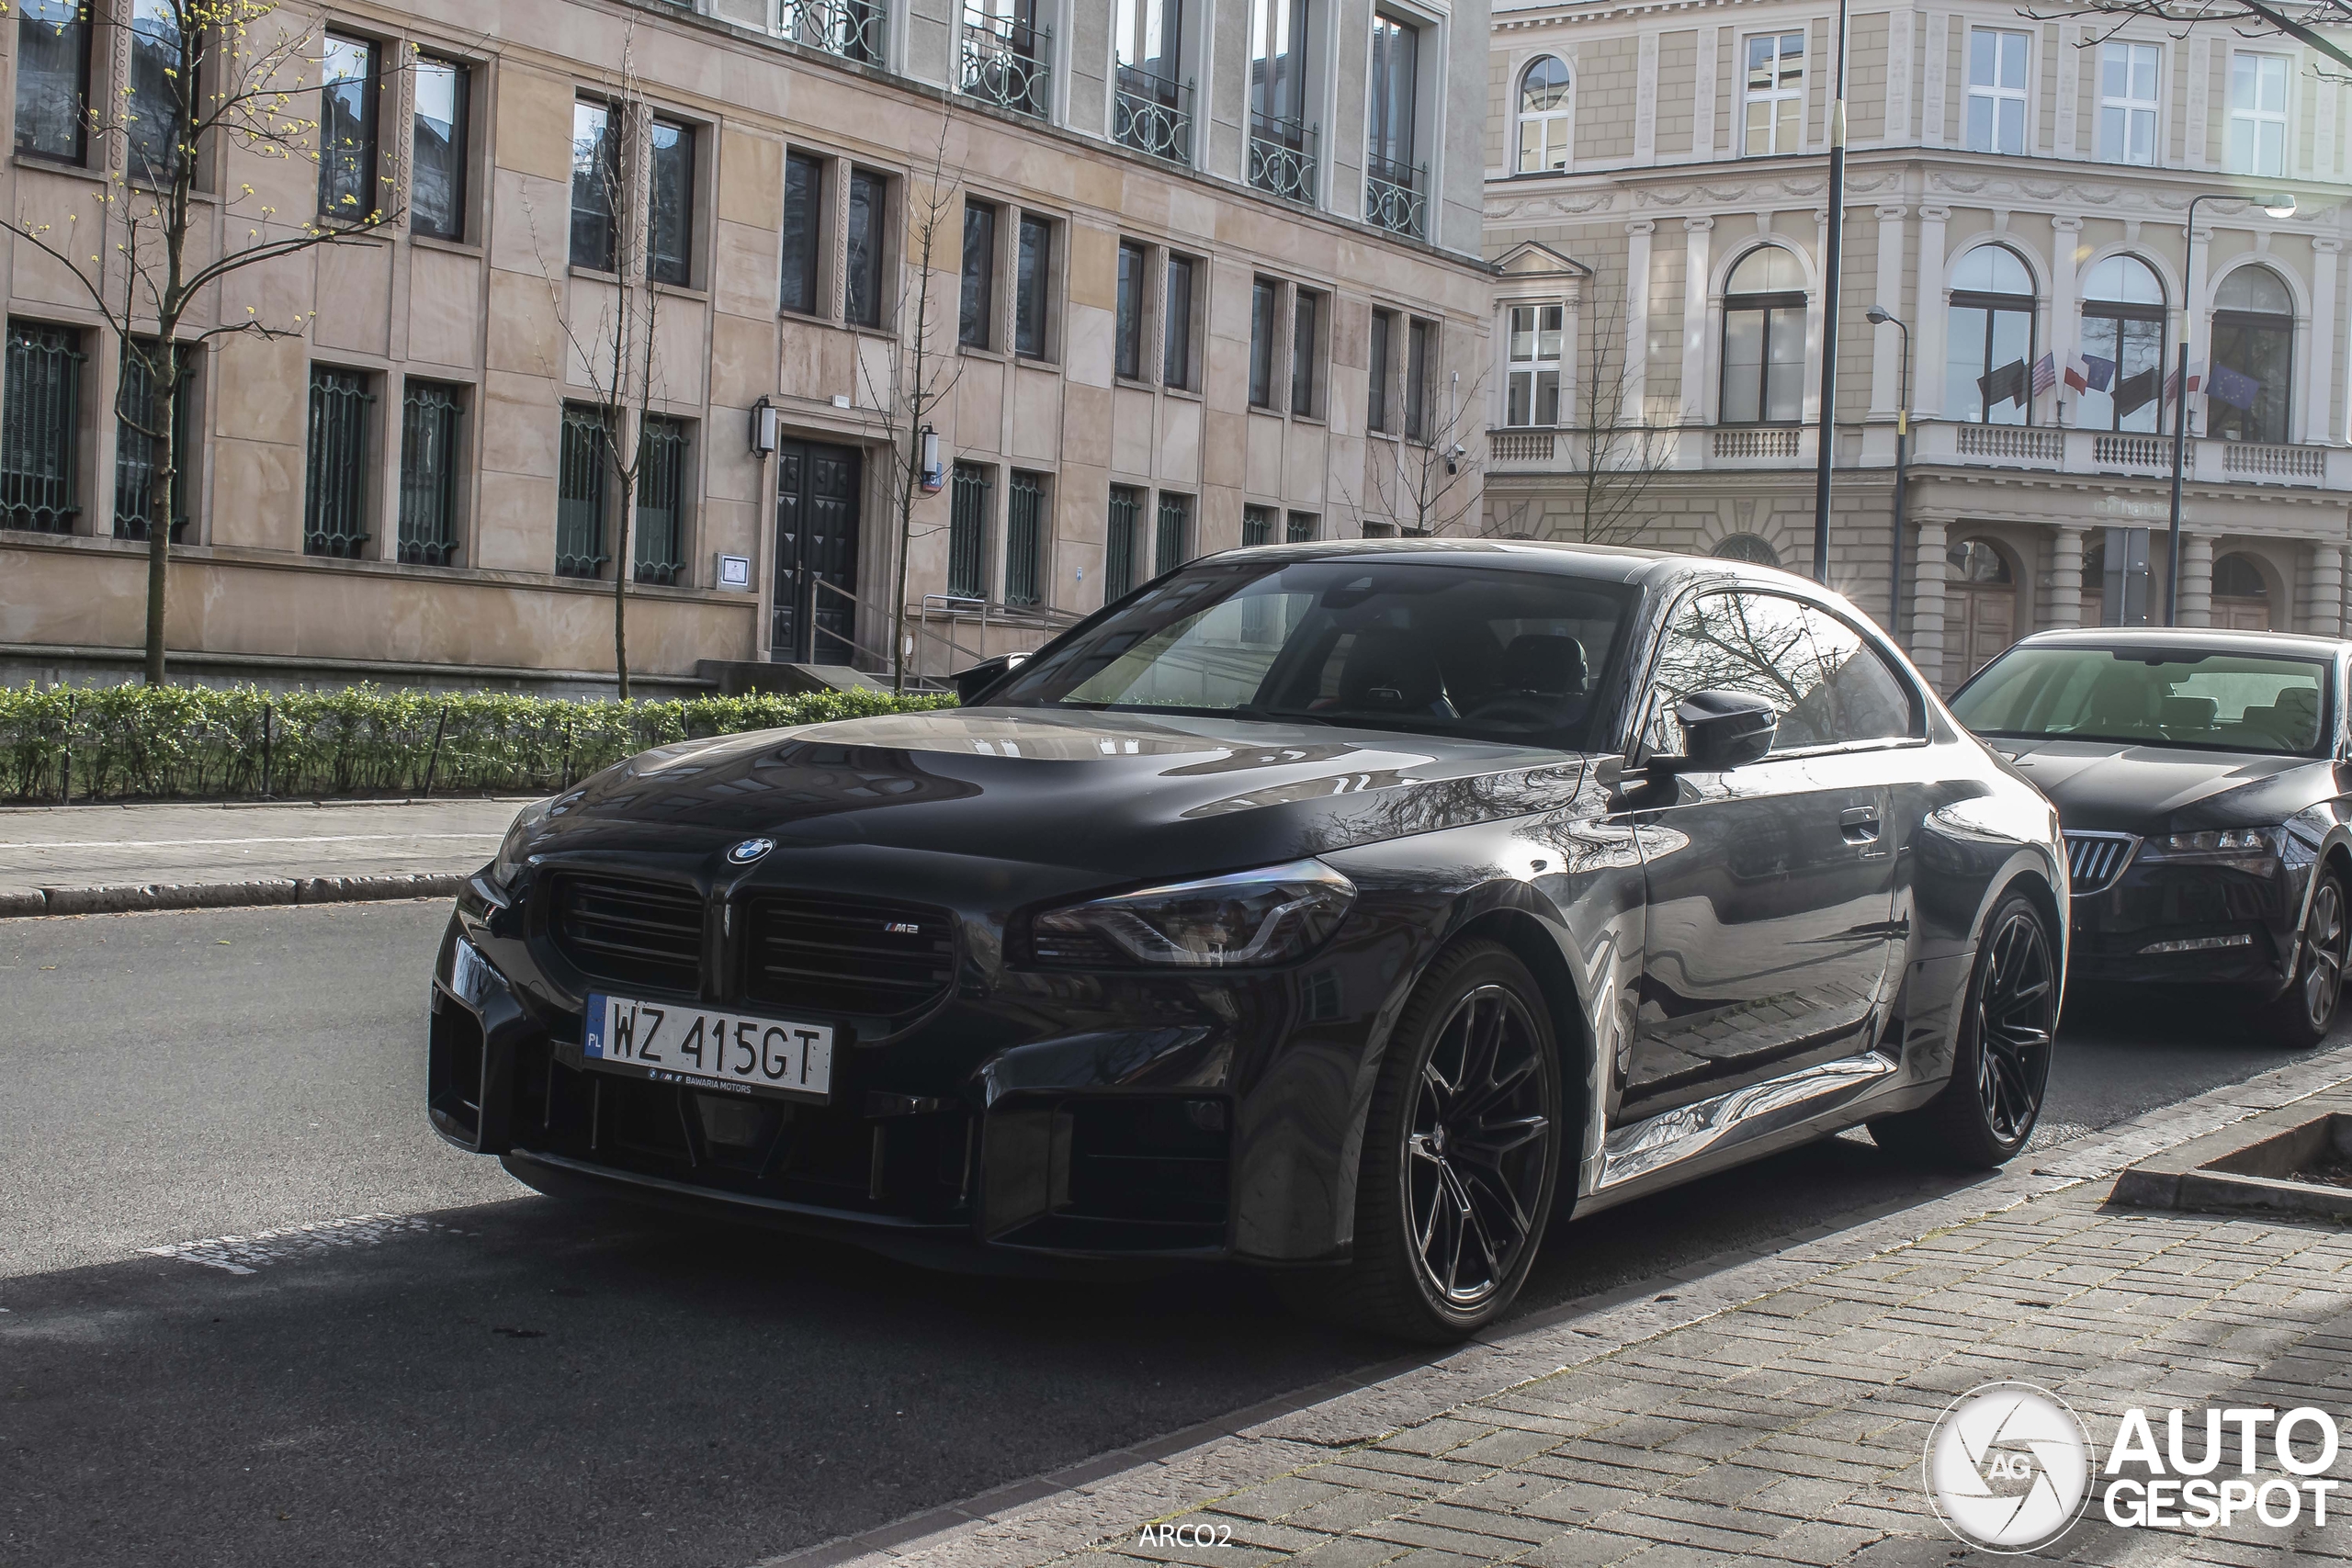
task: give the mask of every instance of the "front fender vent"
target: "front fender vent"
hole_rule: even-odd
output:
[[[2067,847],[2072,894],[2075,896],[2097,895],[2112,886],[2133,859],[2143,840],[2138,836],[2123,833],[2068,830],[2063,834]]]

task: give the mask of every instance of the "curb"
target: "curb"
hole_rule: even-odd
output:
[[[107,913],[300,905],[454,897],[470,874],[460,873],[303,878],[270,878],[232,883],[106,885],[96,886],[0,890],[0,919],[72,916]]]

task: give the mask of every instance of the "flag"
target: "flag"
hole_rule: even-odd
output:
[[[2089,390],[2088,381],[2081,366],[2077,363],[2070,362],[2064,373],[2064,381],[2066,386],[2079,394]]]
[[[2025,403],[2030,396],[2029,374],[2024,360],[2018,359],[1998,367],[1977,378],[1984,407],[1988,410],[2005,401]]]
[[[2031,391],[2035,395],[2050,390],[2056,379],[2054,354],[2046,353],[2034,366],[2031,374]]]
[[[2130,376],[2121,378],[2115,385],[2116,412],[2119,417],[2127,417],[2141,408],[2156,400],[2159,383],[2157,371],[2153,367]]]
[[[2176,370],[2167,374],[2165,379],[2163,392],[2165,398],[2168,402],[2178,394],[2179,373]],[[2188,376],[2188,390],[2192,394],[2199,391],[2201,378],[2199,373],[2193,372]]]
[[[2260,393],[2262,383],[2251,377],[2226,366],[2213,367],[2209,394],[2213,399],[2243,411],[2249,410]]]
[[[2118,366],[2115,360],[2086,353],[2083,357],[2088,390],[2103,392],[2108,391],[2113,383]]]

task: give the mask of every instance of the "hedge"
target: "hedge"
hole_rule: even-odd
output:
[[[364,684],[341,691],[294,693],[178,686],[0,688],[0,798],[29,803],[135,798],[314,797],[554,791],[641,750],[686,739],[952,705],[948,697],[866,691],[633,702],[555,699],[514,694],[394,691]]]

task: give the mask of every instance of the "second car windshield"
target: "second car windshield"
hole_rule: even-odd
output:
[[[1955,716],[1978,734],[2024,738],[2061,738],[2191,747],[2274,754],[2312,754],[2320,750],[2327,685],[2325,665],[2315,660],[2162,649],[2034,647],[2014,649],[1998,659],[1951,702]]]
[[[1029,665],[993,701],[997,704],[1188,713],[1400,729],[1563,749],[1582,748],[1627,625],[1633,590],[1560,575],[1408,560],[1204,563],[1156,585],[1054,653]]]

